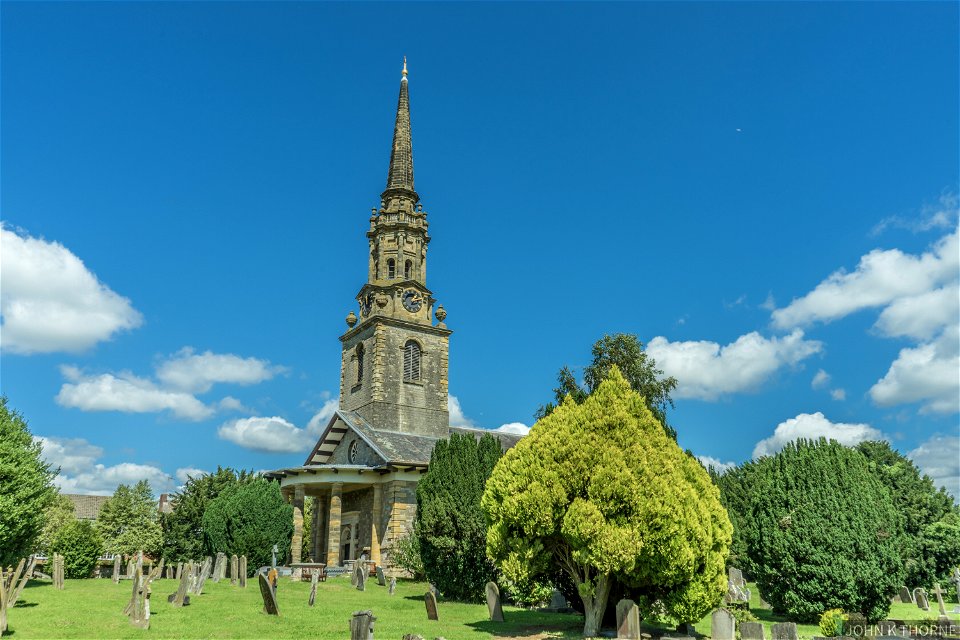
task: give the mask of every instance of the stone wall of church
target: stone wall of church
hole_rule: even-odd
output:
[[[383,460],[374,451],[363,439],[359,437],[352,430],[347,432],[341,442],[332,453],[327,464],[336,465],[343,465],[352,464],[370,466],[378,466],[383,464]],[[349,450],[355,440],[357,443],[357,454],[352,462],[349,458]]]
[[[342,512],[347,513],[355,511],[359,511],[358,536],[358,549],[355,557],[359,557],[360,550],[371,545],[371,530],[373,519],[373,488],[367,488],[346,493],[342,496]]]
[[[389,553],[390,548],[396,540],[408,534],[413,529],[417,506],[416,501],[416,481],[397,481],[383,483],[383,504],[385,528],[381,545],[385,565],[390,566]]]

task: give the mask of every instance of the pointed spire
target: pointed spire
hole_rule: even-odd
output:
[[[380,197],[392,205],[397,198],[405,199],[410,202],[411,206],[418,201],[419,197],[414,190],[414,182],[412,148],[406,56],[404,62],[402,73],[390,162],[386,189]]]

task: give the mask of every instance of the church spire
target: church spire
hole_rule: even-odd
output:
[[[400,87],[389,169],[386,189],[381,196],[389,210],[393,209],[405,204],[412,208],[419,200],[419,196],[414,190],[413,161],[406,56],[404,62]]]

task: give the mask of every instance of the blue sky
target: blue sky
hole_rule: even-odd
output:
[[[263,470],[301,463],[337,398],[340,335],[366,273],[365,229],[385,183],[402,56],[409,60],[416,184],[432,224],[428,284],[449,313],[454,420],[488,428],[531,421],[563,364],[582,369],[603,333],[635,332],[665,370],[681,380],[671,418],[683,447],[725,464],[769,453],[796,436],[829,435],[846,442],[885,437],[956,494],[960,492],[957,200],[958,186],[958,6],[954,3],[622,3],[614,4],[2,3],[2,13],[2,236],[0,385],[11,405],[25,414],[69,491],[102,492],[146,476],[158,490],[175,488],[186,474],[225,465]]]

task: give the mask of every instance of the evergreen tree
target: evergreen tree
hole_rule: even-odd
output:
[[[158,521],[157,504],[147,480],[142,480],[132,487],[122,484],[118,486],[113,495],[102,506],[96,522],[96,528],[104,541],[106,552],[114,554],[133,554],[141,550],[152,558],[158,556],[162,547],[162,530]]]
[[[488,481],[481,504],[490,524],[487,536],[487,552],[507,578],[519,582],[548,573],[557,564],[573,579],[585,610],[584,636],[595,636],[614,582],[624,584],[645,614],[664,613],[684,622],[697,620],[717,605],[726,589],[725,561],[728,554],[732,527],[706,470],[669,438],[642,398],[614,365],[607,377],[581,405],[569,398],[532,428],[530,434],[503,455]]]
[[[415,529],[420,546],[420,554],[426,576],[446,597],[466,601],[481,601],[484,596],[484,585],[495,578],[495,568],[486,556],[486,524],[480,502],[486,482],[502,453],[499,441],[487,433],[478,440],[472,435],[453,433],[448,440],[439,440],[432,453],[429,469],[417,486],[417,509]]]
[[[44,524],[45,511],[54,498],[55,490],[52,483],[56,473],[42,459],[40,442],[33,439],[21,414],[8,408],[6,396],[0,396],[0,566],[8,566],[37,550],[36,546]]]
[[[247,556],[252,570],[270,563],[273,544],[278,546],[278,559],[288,557],[293,529],[293,507],[285,501],[281,494],[279,484],[257,477],[249,481],[228,486],[208,506],[202,520],[206,555],[211,555],[220,552]]]
[[[49,555],[54,541],[59,533],[76,519],[74,506],[72,501],[64,495],[57,493],[44,514],[44,526],[37,544],[37,549]]]
[[[52,551],[59,553],[64,556],[64,574],[66,578],[87,578],[91,577],[97,561],[103,552],[103,543],[100,535],[90,521],[74,519],[62,529],[58,533],[52,545]]]
[[[592,346],[592,362],[584,370],[584,387],[578,383],[572,371],[565,365],[558,374],[558,386],[553,390],[554,401],[538,408],[534,418],[538,420],[548,415],[569,395],[578,404],[583,402],[606,378],[611,368],[616,366],[632,388],[643,397],[648,408],[669,436],[676,441],[677,435],[675,429],[668,424],[666,411],[674,406],[670,395],[677,385],[677,380],[672,377],[663,377],[663,371],[656,368],[656,361],[644,351],[643,345],[634,334],[605,335]]]
[[[787,614],[797,621],[813,622],[826,610],[837,608],[863,614],[872,622],[886,616],[891,598],[904,578],[899,552],[901,541],[900,520],[888,491],[870,470],[863,455],[834,441],[819,440],[815,442],[802,440],[789,444],[774,456],[761,458],[751,480],[751,512],[754,523],[747,533],[748,553],[753,563],[753,575],[765,599],[773,605],[775,612]]]
[[[747,542],[755,523],[751,510],[751,501],[753,493],[753,477],[758,468],[756,464],[748,461],[721,474],[712,468],[709,470],[714,483],[720,491],[720,499],[728,514],[733,526],[733,534],[728,565],[739,568],[748,576],[753,576],[754,566],[749,556]]]
[[[183,562],[200,559],[205,555],[205,540],[203,524],[203,516],[209,504],[221,494],[227,487],[248,482],[256,476],[250,472],[218,467],[216,472],[190,477],[180,491],[172,496],[173,512],[161,515],[161,522],[163,533],[163,556],[169,562]]]

